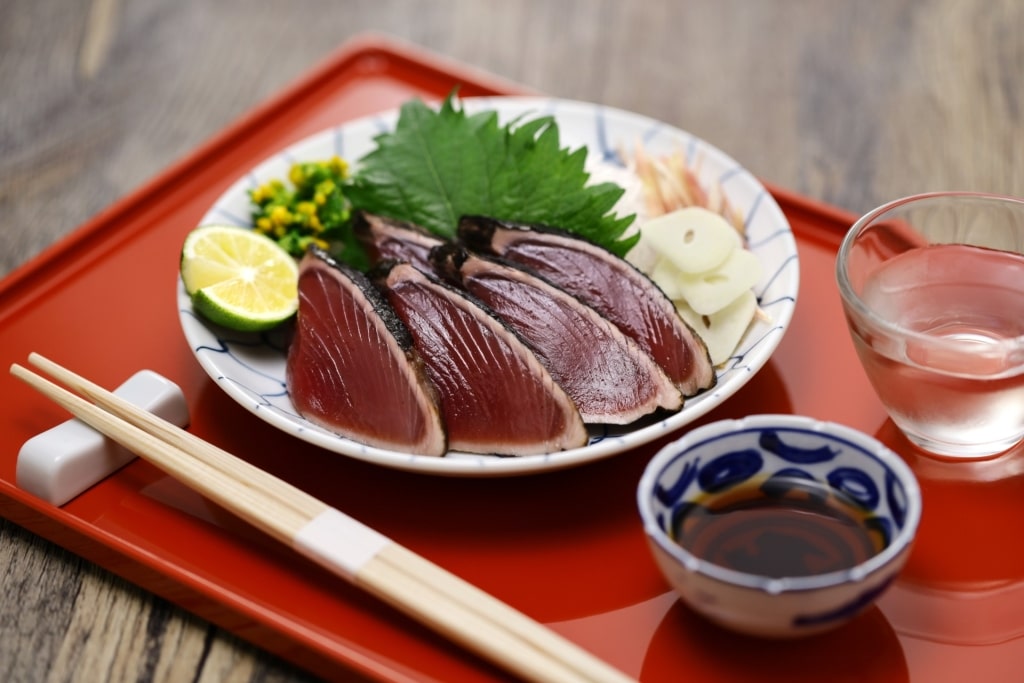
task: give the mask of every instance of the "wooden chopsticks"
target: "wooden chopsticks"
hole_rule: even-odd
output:
[[[67,388],[15,363],[10,368],[11,373],[72,413],[76,417],[285,544],[463,646],[526,679],[547,682],[569,681],[618,682],[633,680],[570,641],[472,585],[363,524],[293,486],[178,427],[155,416],[35,352],[29,356],[29,363]]]

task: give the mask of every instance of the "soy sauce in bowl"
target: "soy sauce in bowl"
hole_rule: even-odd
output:
[[[791,477],[774,477],[760,484],[748,483],[690,504],[678,511],[672,537],[698,558],[728,569],[773,578],[808,576],[849,569],[865,561],[882,550],[887,542],[883,527],[853,499],[816,481]]]
[[[663,576],[688,606],[711,621],[745,634],[777,638],[802,637],[837,627],[865,611],[894,582],[909,556],[922,512],[921,490],[913,473],[900,456],[872,437],[847,426],[796,415],[751,415],[738,420],[721,420],[697,427],[662,448],[647,464],[637,487],[638,509],[651,553]]]

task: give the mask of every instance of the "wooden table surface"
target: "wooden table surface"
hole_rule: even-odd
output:
[[[384,33],[553,95],[605,103],[659,118],[715,143],[764,180],[856,213],[902,195],[937,189],[974,189],[1024,196],[1024,4],[1014,0],[890,0],[868,3],[851,0],[553,0],[298,0],[257,2],[238,0],[4,0],[0,34],[0,273],[5,274],[153,176],[331,54],[347,39],[366,30]],[[9,523],[0,521],[0,680],[9,681],[278,681],[307,680],[305,673]]]

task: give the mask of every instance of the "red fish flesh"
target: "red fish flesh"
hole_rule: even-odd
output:
[[[447,452],[447,439],[436,392],[409,333],[379,292],[364,274],[336,262],[322,250],[312,249],[300,262],[298,310],[295,333],[287,355],[286,383],[293,404],[301,416],[331,431],[364,444],[414,454],[440,456]]]
[[[672,301],[644,274],[627,261],[580,237],[555,228],[525,225],[476,216],[466,216],[459,221],[458,236],[470,249],[494,255],[530,270],[588,304],[619,327],[624,333],[638,343],[666,372],[685,397],[693,396],[714,386],[717,377],[705,344],[678,314]]]
[[[553,285],[521,268],[471,254],[458,245],[445,245],[432,250],[431,259],[437,272],[485,303],[491,311],[524,339],[574,402],[585,423],[628,424],[660,408],[675,411],[682,407],[683,397],[662,369],[634,342],[595,310]]]
[[[385,263],[374,279],[384,290],[388,300],[410,331],[430,376],[441,397],[442,412],[447,428],[450,449],[469,452],[514,455],[547,453],[586,445],[588,438],[581,416],[572,401],[523,341],[471,298],[407,263]]]
[[[426,229],[411,223],[360,211],[355,214],[353,222],[353,233],[366,250],[372,264],[384,261],[405,261],[423,270],[430,270],[429,253],[433,247],[446,243],[444,239],[429,233]]]

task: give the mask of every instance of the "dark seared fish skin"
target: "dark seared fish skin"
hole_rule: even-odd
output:
[[[299,304],[294,337],[287,355],[286,382],[290,397],[299,414],[318,425],[356,441],[376,447],[422,455],[440,456],[447,452],[447,439],[435,388],[430,381],[410,333],[366,275],[338,263],[321,250],[313,248],[300,261]]]
[[[366,250],[373,265],[385,261],[406,261],[423,270],[430,270],[429,253],[432,248],[447,241],[412,223],[373,214],[364,211],[360,211],[355,214],[352,225],[353,233]]]
[[[589,439],[578,410],[529,348],[516,335],[471,298],[407,263],[383,264],[372,278],[384,291],[389,302],[409,329],[429,374],[441,397],[442,414],[447,425],[450,449],[460,451],[518,456],[553,452],[583,446]]]
[[[447,244],[431,250],[431,260],[437,273],[466,290],[522,337],[574,402],[585,423],[628,424],[660,408],[675,411],[682,407],[683,397],[662,369],[639,346],[593,309],[567,293],[523,269],[469,253],[459,245]]]
[[[471,249],[496,256],[528,269],[588,304],[614,323],[655,359],[686,397],[693,396],[714,386],[717,378],[704,342],[679,316],[673,304],[649,278],[627,261],[580,237],[554,228],[512,223],[479,216],[466,216],[459,221],[458,237]]]

